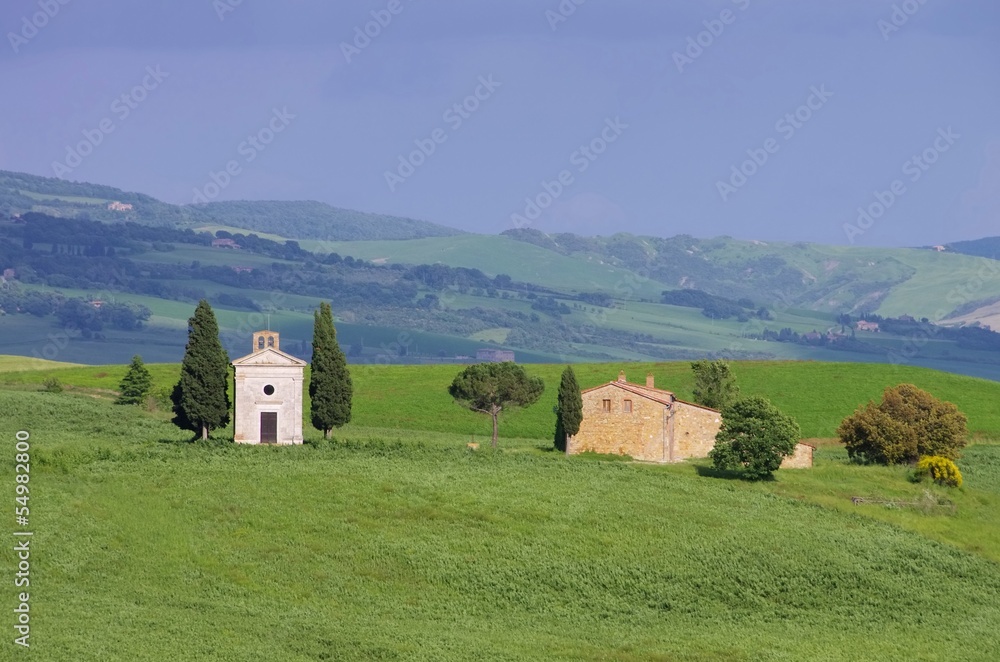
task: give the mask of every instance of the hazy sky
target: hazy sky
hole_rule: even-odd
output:
[[[671,2],[628,0],[283,0],[4,0],[1,10],[0,80],[3,84],[1,168],[107,184],[182,204],[201,199],[318,199],[338,206],[415,217],[490,234],[525,223],[545,231],[713,236],[868,245],[923,245],[1000,233],[1000,4],[994,0],[726,0]]]

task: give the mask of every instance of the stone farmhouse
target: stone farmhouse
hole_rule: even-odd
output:
[[[247,444],[273,444],[286,445],[303,443],[303,387],[305,362],[279,350],[279,333],[268,331],[259,331],[253,334],[253,352],[232,362],[235,372],[234,442]]]
[[[478,349],[476,356],[476,360],[480,362],[515,362],[515,356],[514,352],[510,350],[492,349]]]
[[[566,452],[571,455],[586,452],[627,455],[637,460],[664,463],[677,462],[692,458],[705,458],[714,446],[716,436],[721,426],[721,413],[717,410],[680,400],[671,392],[655,387],[653,374],[647,375],[645,385],[629,383],[623,370],[617,380],[582,391],[583,419],[578,433],[568,439]],[[799,444],[794,455],[785,459],[781,468],[812,467],[812,446]]]

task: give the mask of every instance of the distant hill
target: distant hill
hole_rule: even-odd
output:
[[[194,227],[215,224],[298,239],[337,240],[398,240],[460,235],[462,231],[426,221],[341,209],[316,201],[248,201],[218,202],[196,205],[173,205],[144,194],[127,192],[113,187],[0,170],[0,212],[7,216],[33,211],[55,216],[106,221],[128,220],[159,227]]]
[[[338,208],[317,201],[231,201],[202,204],[185,207],[186,214],[192,219],[292,238],[340,241],[373,240],[398,240],[453,236],[465,233],[459,230],[420,220],[368,213]]]
[[[683,360],[719,355],[735,359],[798,359],[904,362],[994,378],[1000,377],[1000,335],[979,327],[1000,328],[1000,262],[955,251],[751,241],[730,238],[646,237],[622,233],[600,238],[520,229],[493,235],[466,233],[425,222],[338,209],[319,202],[225,202],[178,206],[114,188],[0,171],[0,352],[66,360],[58,347],[32,340],[66,328],[73,334],[72,361],[95,363],[123,360],[140,351],[147,359],[176,361],[183,347],[185,323],[198,299],[209,298],[226,333],[264,321],[263,311],[303,349],[312,335],[312,311],[321,299],[334,299],[343,342],[351,348],[353,362],[454,362],[487,345],[517,350],[518,361]],[[884,326],[879,333],[855,332],[854,323],[863,316]],[[927,331],[920,318],[943,325]],[[213,245],[220,236],[232,243]]]
[[[1000,259],[1000,237],[990,237],[981,239],[957,242],[946,245],[947,249],[957,253],[993,259]]]

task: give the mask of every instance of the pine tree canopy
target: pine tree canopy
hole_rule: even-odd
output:
[[[125,405],[140,404],[144,401],[151,387],[151,375],[144,365],[140,355],[134,355],[128,370],[119,385],[120,394],[115,403]]]

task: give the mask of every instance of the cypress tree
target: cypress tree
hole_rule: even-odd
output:
[[[338,343],[330,303],[321,302],[319,310],[314,312],[314,323],[313,348],[311,360],[311,374],[309,387],[312,426],[323,432],[326,439],[330,439],[333,428],[342,426],[350,421],[353,387],[345,356]]]
[[[556,414],[555,446],[559,450],[565,451],[567,446],[567,437],[577,434],[583,419],[583,409],[582,396],[572,366],[567,366],[563,371],[558,392]]]
[[[124,405],[139,404],[143,402],[151,387],[151,377],[149,372],[145,367],[140,355],[134,355],[128,370],[119,385],[120,394],[115,403]]]
[[[211,430],[225,426],[230,420],[230,402],[228,393],[229,359],[220,341],[218,325],[212,309],[206,300],[200,300],[193,317],[188,320],[189,335],[181,368],[181,376],[172,393],[174,416],[173,422],[183,429],[188,429],[200,435],[202,440],[207,440]]]

